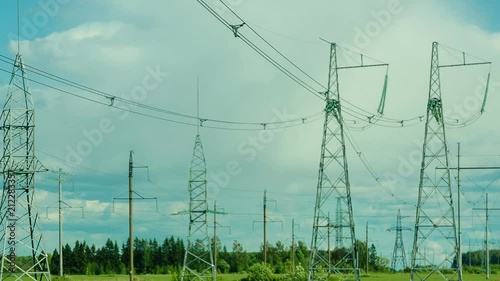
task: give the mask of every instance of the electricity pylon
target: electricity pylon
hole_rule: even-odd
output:
[[[200,134],[196,135],[193,157],[191,163],[189,185],[190,202],[189,205],[189,231],[187,241],[181,280],[215,280],[215,269],[213,263],[213,258],[212,249],[208,232],[207,215],[208,211],[207,198],[206,164]]]
[[[337,63],[337,47],[336,43],[330,43],[330,53],[329,70],[327,90],[324,94],[324,99],[326,103],[321,152],[312,234],[311,245],[310,263],[308,271],[308,280],[327,280],[331,274],[335,274],[341,280],[352,277],[357,281],[359,280],[358,252],[356,242],[352,204],[344,135],[344,123],[341,108],[341,100],[339,90],[338,70],[345,68],[351,68],[381,66],[387,66],[387,64],[371,65],[366,65],[339,67]],[[342,245],[341,249],[335,249],[342,256],[335,260],[331,259],[329,249],[330,228],[336,228],[336,245]],[[330,222],[329,213],[335,209],[334,199],[337,198],[337,211],[335,224]],[[343,237],[338,237],[339,233]]]
[[[462,274],[461,261],[457,261],[460,251],[460,243],[457,238],[457,230],[455,220],[455,213],[452,200],[451,181],[443,109],[443,103],[441,93],[440,68],[448,67],[490,64],[489,62],[470,63],[466,62],[466,56],[463,52],[463,63],[455,64],[439,65],[438,43],[433,41],[431,60],[429,89],[422,161],[421,166],[413,245],[411,260],[411,280],[426,280],[433,275],[438,275],[447,280],[462,280]],[[424,248],[432,248],[434,252],[430,257],[435,257],[436,261],[430,260],[424,252]]]
[[[188,186],[190,198],[189,209],[189,227],[185,254],[182,273],[181,280],[216,280],[216,271],[213,260],[213,256],[211,242],[208,233],[208,228],[207,217],[208,211],[207,196],[206,163],[199,131],[199,125],[198,125],[189,177],[189,186]],[[197,100],[197,114],[199,118],[199,83],[198,83]]]
[[[25,68],[19,51],[15,59],[5,103],[0,117],[2,124],[0,128],[3,132],[3,155],[0,163],[3,175],[3,190],[0,208],[0,244],[2,248],[0,271],[0,280],[12,279],[51,280],[49,269],[48,257],[46,253],[35,198],[35,173],[47,170],[35,156],[35,112],[33,100],[28,84]]]
[[[398,208],[397,222],[396,226],[390,228],[386,231],[396,231],[396,236],[394,248],[392,257],[391,266],[391,272],[395,272],[399,269],[403,269],[407,268],[407,264],[406,255],[404,247],[402,232],[404,230],[412,230],[407,227],[403,227],[401,223],[401,214]]]

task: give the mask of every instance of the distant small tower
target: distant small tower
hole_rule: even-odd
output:
[[[404,269],[407,268],[407,261],[403,242],[402,231],[405,230],[413,230],[407,227],[402,227],[400,210],[398,208],[397,222],[396,227],[392,227],[386,230],[389,231],[396,231],[396,236],[393,254],[391,264],[391,272],[395,272],[400,269]]]
[[[190,198],[189,209],[189,228],[181,280],[216,280],[216,274],[213,260],[212,249],[208,232],[207,216],[208,212],[207,196],[206,163],[198,126],[198,131],[195,139],[195,143],[189,176],[189,186],[188,186]]]

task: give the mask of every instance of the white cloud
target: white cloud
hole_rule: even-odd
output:
[[[196,94],[195,76],[201,77],[201,114],[208,117],[233,120],[266,121],[273,116],[273,109],[285,108],[298,117],[321,111],[324,104],[295,84],[236,38],[199,5],[185,2],[157,2],[145,6],[133,1],[114,1],[96,4],[102,9],[114,8],[107,22],[88,14],[81,24],[23,43],[22,48],[26,63],[107,92],[131,98],[132,89],[142,83],[148,68],[158,66],[170,75],[140,102],[194,115]],[[159,214],[152,212],[150,205],[137,207],[138,232],[186,236],[188,218],[169,214],[188,209],[187,177],[196,129],[113,111],[106,107],[95,105],[37,85],[31,85],[41,106],[37,113],[37,148],[64,160],[75,160],[68,156],[68,147],[76,150],[99,125],[104,118],[111,119],[114,130],[103,137],[79,163],[93,170],[69,165],[80,177],[75,184],[87,188],[68,200],[71,206],[85,206],[86,218],[72,218],[90,230],[81,230],[76,223],[67,239],[83,238],[96,239],[96,245],[108,237],[118,241],[127,235],[126,227],[128,206],[126,202],[115,202],[115,214],[111,201],[127,189],[128,150],[135,149],[135,162],[150,166],[151,176],[158,186],[146,184],[144,171],[138,170],[134,176],[136,192],[159,198]],[[229,161],[238,161],[242,173],[230,177],[230,181],[214,199],[231,214],[221,217],[221,222],[232,226],[232,233],[224,243],[230,247],[233,239],[244,243],[245,249],[256,250],[260,242],[260,230],[252,230],[252,221],[261,219],[262,191],[267,188],[279,205],[276,217],[284,221],[285,231],[277,231],[273,239],[285,241],[291,218],[301,225],[299,233],[309,245],[322,131],[322,119],[314,123],[277,132],[263,150],[255,148],[256,160],[247,161],[248,155],[238,151],[238,147],[260,133],[201,129],[209,170],[220,176]],[[414,117],[425,112],[428,83],[431,42],[435,40],[499,63],[500,35],[487,32],[449,12],[449,8],[435,2],[421,3],[405,1],[401,13],[392,15],[390,24],[371,37],[368,45],[358,48],[370,56],[390,64],[386,116],[398,118]],[[356,46],[356,30],[365,30],[368,24],[378,21],[372,14],[387,8],[387,1],[341,3],[344,9],[337,9],[337,3],[322,0],[319,4],[245,1],[234,8],[271,42],[321,83],[326,84],[328,65],[328,45],[318,41],[319,37]],[[395,222],[398,207],[407,216],[414,216],[418,184],[419,161],[411,162],[414,152],[420,153],[424,131],[422,122],[414,127],[399,129],[374,127],[365,132],[352,132],[353,137],[384,183],[388,183],[387,173],[402,174],[401,169],[413,169],[386,193],[366,170],[353,150],[348,146],[348,158],[358,234],[363,233],[366,220],[378,230],[372,235],[387,256],[392,249],[393,237],[383,232]],[[459,130],[448,130],[449,149],[456,155],[455,141],[464,141],[464,150],[488,155],[499,148],[490,140],[498,138],[498,131],[484,129],[496,126],[498,115],[495,109],[498,99],[492,94],[486,112],[475,125]],[[371,111],[377,106],[385,69],[342,73],[341,96]],[[446,73],[443,69],[443,95],[447,106],[460,105],[479,84],[477,77],[486,75],[484,70]],[[55,193],[38,191],[40,205],[52,205]],[[58,167],[62,163],[39,153],[47,167]],[[497,81],[498,71],[493,68],[492,81]],[[54,218],[51,212],[48,223],[53,226]],[[108,178],[99,172],[116,175]],[[398,198],[411,203],[404,206]],[[47,232],[52,240],[54,232]],[[238,216],[230,213],[247,213]],[[228,12],[229,19],[236,21]]]

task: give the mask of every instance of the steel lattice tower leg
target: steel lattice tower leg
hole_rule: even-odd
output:
[[[396,272],[399,269],[403,269],[407,268],[407,262],[406,255],[404,247],[402,232],[404,230],[412,230],[406,227],[402,227],[400,210],[398,208],[397,222],[396,227],[389,228],[388,231],[396,231],[396,236],[394,248],[392,258],[391,264],[391,268],[392,272]]]
[[[312,233],[310,262],[308,280],[327,280],[329,276],[335,274],[342,280],[352,277],[359,281],[359,274],[357,258],[357,249],[350,191],[344,134],[343,121],[341,111],[338,78],[336,44],[332,43],[330,50],[330,60],[329,67],[328,88],[325,93],[326,103],[320,163]],[[328,254],[329,227],[350,229],[342,237],[343,248],[333,250],[340,255],[339,259],[332,260],[330,265]],[[337,210],[341,210],[340,218],[340,224],[330,224],[328,213],[335,211],[335,198],[340,198],[341,206],[337,206]]]
[[[441,95],[438,50],[438,43],[434,42],[432,46],[432,55],[430,73],[430,79],[425,130],[425,136],[423,146],[423,154],[420,173],[420,178],[414,235],[413,248],[411,259],[411,280],[426,280],[432,275],[440,275],[446,280],[462,280],[461,271],[458,267],[456,260],[458,253],[457,235],[452,197],[447,145],[445,133],[445,126],[443,118],[443,105]],[[429,257],[434,257],[432,261],[424,255],[426,250],[435,252]],[[435,169],[439,167],[445,169]]]
[[[20,53],[15,60],[4,107],[1,115],[3,135],[3,156],[0,163],[4,177],[2,199],[0,207],[0,244],[2,248],[2,258],[0,268],[0,280],[19,280],[23,279],[38,280],[51,280],[47,255],[44,248],[42,231],[39,222],[39,218],[35,198],[35,172],[47,171],[35,156],[35,112],[32,97],[28,85],[25,70]]]
[[[196,136],[190,171],[189,186],[190,201],[189,210],[190,222],[181,280],[216,280],[215,270],[213,260],[212,249],[208,233],[207,216],[208,210],[207,197],[206,164],[200,134]]]

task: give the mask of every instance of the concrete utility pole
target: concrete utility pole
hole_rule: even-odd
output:
[[[461,226],[461,192],[460,171],[460,142],[458,142],[457,145],[457,192],[458,190],[457,199],[457,203],[458,233],[458,260],[459,276],[462,276],[463,272],[462,257],[462,239],[461,235],[462,231]]]
[[[295,228],[294,219],[292,219],[292,242],[291,249],[292,267],[292,272],[295,273],[295,242],[294,237],[295,239],[294,228]]]
[[[490,275],[490,265],[489,244],[488,231],[489,217],[489,211],[495,210],[499,212],[500,208],[489,208],[488,205],[488,193],[486,193],[485,202],[485,208],[473,208],[473,210],[484,210],[485,212],[485,217],[486,221],[485,226],[485,240],[486,260],[486,279],[489,279]]]
[[[292,271],[295,275],[295,227],[297,226],[301,227],[300,226],[299,224],[295,224],[294,219],[292,219],[292,240],[291,249],[292,267]]]
[[[461,196],[460,173],[461,170],[496,170],[500,169],[500,167],[491,166],[487,166],[479,167],[481,166],[471,167],[460,167],[460,143],[458,143],[458,160],[457,167],[448,167],[449,170],[453,169],[457,169],[458,194],[458,198],[457,202],[458,206],[458,234],[459,239],[458,250],[458,262],[460,273],[462,269],[462,259],[461,236],[461,202]],[[490,273],[489,263],[488,242],[488,221],[489,217],[488,212],[490,210],[500,210],[500,209],[496,209],[488,208],[488,195],[486,192],[486,208],[473,208],[473,210],[486,210],[486,222],[485,239],[487,256],[486,261],[486,279],[489,279]],[[438,167],[435,169],[446,169],[443,167]],[[469,262],[470,264],[470,257]],[[469,253],[470,256],[470,250]]]
[[[59,255],[60,253],[59,261],[60,269],[59,276],[62,277],[63,275],[63,261],[62,240],[62,169],[59,169],[59,194],[58,199],[59,219]]]
[[[141,165],[139,166],[134,166],[133,161],[133,155],[134,151],[131,149],[129,156],[129,163],[128,167],[129,173],[128,198],[114,198],[114,200],[128,200],[129,210],[129,280],[133,281],[134,261],[134,250],[133,219],[133,206],[134,194],[140,197],[136,199],[151,200],[157,200],[157,198],[155,197],[146,198],[142,196],[133,190],[133,172],[134,168],[143,168],[148,169],[148,166]],[[148,180],[149,178],[149,169],[148,171]]]
[[[214,201],[214,235],[213,248],[214,254],[213,252],[214,258],[214,263],[215,275],[216,277],[217,271],[217,203],[215,199]]]
[[[368,274],[369,268],[369,245],[368,228],[368,222],[366,222],[366,274]]]
[[[224,210],[220,210],[220,212],[217,208],[217,202],[218,201],[214,200],[214,208],[213,212],[214,218],[214,226],[213,224],[214,232],[213,245],[214,257],[214,261],[215,277],[217,273],[217,252],[218,254],[217,245],[217,226],[222,227],[228,227],[229,229],[229,233],[231,233],[231,231],[230,226],[224,226],[217,222],[217,214],[227,214]],[[209,209],[208,213],[212,212]]]
[[[55,178],[48,178],[53,180],[57,180],[58,184],[58,208],[57,206],[58,212],[58,220],[59,228],[58,235],[59,241],[58,245],[59,257],[59,275],[61,278],[64,274],[63,253],[63,209],[65,204],[67,208],[74,208],[63,201],[62,186],[62,182],[66,180],[63,177],[64,175],[69,176],[74,176],[71,174],[65,173],[61,168],[56,171],[51,170],[50,172],[57,173],[59,177]],[[49,211],[50,206],[48,206],[46,212],[47,219],[49,215]],[[82,219],[84,216],[84,207],[79,207],[82,211]]]
[[[267,262],[267,235],[266,237],[267,231],[266,227],[267,219],[267,212],[266,214],[267,208],[267,190],[264,190],[263,209],[263,252],[264,264],[268,263]]]
[[[263,209],[263,240],[264,244],[263,249],[263,261],[265,265],[267,262],[267,225],[268,221],[267,210],[267,202],[273,202],[277,205],[277,200],[269,200],[267,197],[267,190],[264,190]],[[273,222],[279,222],[277,221],[270,221]]]
[[[134,261],[134,256],[133,249],[134,251],[133,238],[133,203],[132,205],[133,191],[133,151],[130,151],[129,162],[129,194],[128,198],[129,204],[129,271],[129,281],[133,281]]]
[[[280,222],[282,225],[283,229],[283,225],[282,221],[280,221],[270,220],[268,215],[267,214],[267,203],[270,202],[274,202],[276,207],[277,207],[277,201],[275,200],[271,200],[267,198],[267,190],[268,189],[264,190],[263,203],[263,220],[261,221],[253,221],[254,225],[257,222],[262,222],[263,224],[263,263],[266,264],[267,262],[267,224],[271,222],[271,223],[275,223]]]
[[[58,185],[59,189],[58,200],[58,205],[59,227],[59,268],[60,266],[59,275],[61,277],[63,277],[63,244],[62,239],[63,231],[62,227],[63,227],[62,205],[63,203],[67,205],[67,204],[63,202],[62,197],[62,183],[63,179],[62,177],[64,173],[61,168],[59,168],[58,173]],[[83,206],[82,208],[82,215],[83,213]]]

